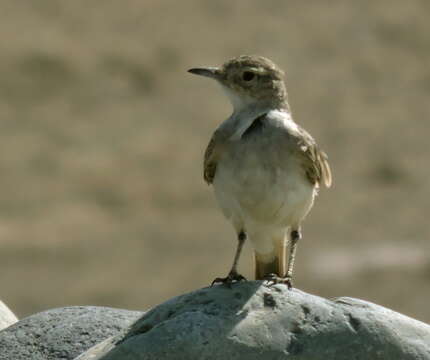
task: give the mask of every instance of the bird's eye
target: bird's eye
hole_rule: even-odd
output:
[[[245,81],[251,81],[255,76],[255,74],[253,72],[249,71],[244,71],[242,75],[242,79]]]

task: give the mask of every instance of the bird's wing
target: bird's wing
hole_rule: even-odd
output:
[[[216,173],[217,164],[219,159],[222,152],[223,145],[223,141],[221,141],[221,137],[219,132],[215,131],[210,140],[207,146],[204,156],[204,169],[203,173],[204,179],[208,184],[212,184],[214,178]]]
[[[332,182],[332,177],[326,153],[319,148],[312,136],[303,129],[300,128],[297,136],[298,142],[299,155],[307,177],[312,184],[318,184],[323,183],[327,188],[331,186]]]

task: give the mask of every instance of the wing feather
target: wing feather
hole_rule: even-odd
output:
[[[214,178],[216,174],[217,165],[222,149],[222,143],[219,139],[219,132],[215,131],[209,142],[205,151],[204,158],[204,164],[203,175],[204,179],[208,184],[212,184]]]
[[[325,152],[320,149],[313,138],[304,130],[300,128],[298,136],[298,142],[302,163],[309,181],[313,184],[318,184],[323,183],[328,189],[332,183],[332,177],[330,167],[328,161],[328,157]]]
[[[317,185],[323,183],[326,187],[330,187],[332,183],[332,176],[326,153],[319,148],[312,136],[299,126],[295,134],[289,133],[297,139],[297,153],[308,179],[312,184]],[[219,131],[215,131],[209,142],[205,151],[204,158],[203,175],[204,179],[208,184],[212,184],[216,175],[217,165],[223,150],[224,141]]]

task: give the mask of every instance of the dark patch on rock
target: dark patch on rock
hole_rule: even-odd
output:
[[[298,355],[303,352],[304,348],[304,346],[295,336],[291,336],[290,342],[289,343],[287,347],[287,350],[288,354],[293,355]]]
[[[310,311],[309,307],[308,307],[305,305],[301,305],[301,307],[305,316],[306,319],[307,317],[310,313]]]
[[[360,320],[355,317],[351,314],[347,314],[348,321],[350,325],[356,333],[358,331],[361,325],[361,324]]]
[[[277,305],[275,300],[271,294],[269,293],[264,293],[263,299],[265,308],[266,307],[269,307],[273,308]]]

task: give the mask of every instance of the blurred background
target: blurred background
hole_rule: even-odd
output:
[[[430,233],[429,146],[430,82],[430,2],[423,0],[402,1],[262,1],[254,0],[184,1],[126,0],[118,1],[48,0],[28,1],[2,0],[0,12],[0,298],[20,317],[54,307],[87,304],[144,310],[171,297],[207,285],[217,276],[225,276],[230,266],[236,244],[234,232],[217,207],[211,190],[202,179],[202,155],[213,130],[232,110],[216,83],[186,74],[188,68],[201,65],[217,65],[238,54],[259,54],[269,57],[286,71],[290,102],[296,121],[310,131],[329,156],[334,175],[334,188],[322,192],[304,226],[304,238],[298,250],[295,285],[302,290],[325,297],[352,296],[374,302],[428,322],[430,318]],[[247,248],[240,262],[241,273],[253,277],[251,250]]]

